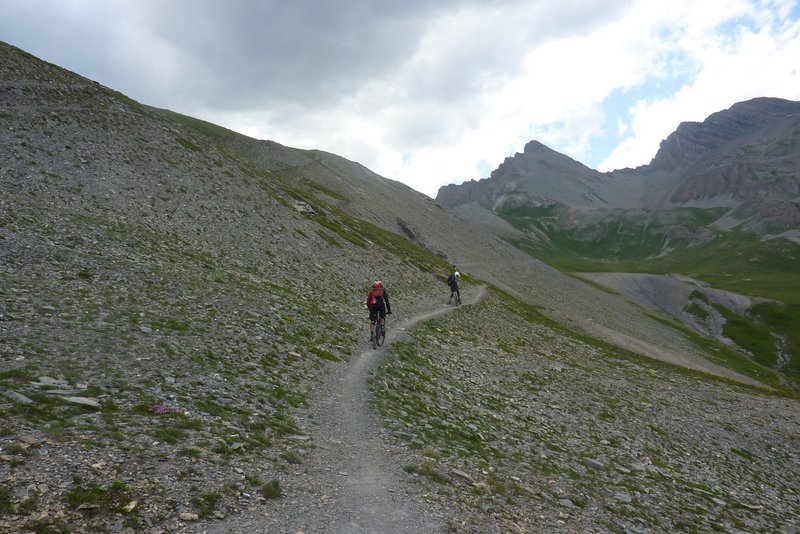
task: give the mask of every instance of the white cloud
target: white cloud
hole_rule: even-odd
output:
[[[759,25],[753,28],[742,26],[735,27],[731,33],[711,33],[710,29],[728,20],[718,15],[715,19],[710,13],[702,18],[704,25],[695,21],[683,31],[667,50],[682,54],[694,61],[694,78],[669,97],[638,101],[631,110],[630,134],[599,167],[600,170],[609,170],[648,163],[655,154],[661,140],[665,138],[683,121],[703,121],[710,114],[727,108],[737,102],[763,96],[800,99],[800,23],[782,21],[779,15],[784,9],[776,12],[752,11],[752,16]],[[736,12],[745,13],[743,8]]]
[[[94,79],[143,102],[209,120],[252,136],[304,148],[318,148],[355,160],[389,178],[398,179],[432,196],[440,185],[477,177],[477,169],[494,168],[533,138],[580,161],[602,161],[602,170],[648,163],[660,143],[681,121],[702,119],[739,101],[762,95],[800,100],[800,31],[797,0],[673,0],[669,2],[584,0],[410,0],[401,4],[345,1],[334,3],[231,0],[223,4],[212,0],[112,2],[89,0],[65,2],[0,0],[0,37],[39,56]]]

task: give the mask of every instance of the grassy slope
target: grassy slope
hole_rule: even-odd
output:
[[[761,509],[755,526],[746,507],[750,492],[784,491],[788,479],[781,474],[795,471],[791,452],[771,452],[796,442],[796,436],[779,446],[774,440],[783,438],[766,427],[750,433],[743,422],[784,402],[771,394],[635,355],[569,331],[546,319],[534,308],[493,289],[483,303],[463,308],[414,330],[408,343],[395,343],[371,383],[375,403],[393,429],[421,453],[419,460],[405,469],[428,481],[431,494],[458,508],[464,525],[453,525],[455,531],[590,531],[602,525],[617,533],[634,524],[637,528],[662,532],[778,528],[786,520],[779,506]],[[714,506],[715,501],[731,503],[724,507]]]
[[[551,210],[545,213],[516,209],[503,212],[503,217],[519,229],[537,228],[545,231],[550,239],[550,244],[523,238],[509,240],[518,248],[565,272],[634,272],[656,274],[679,273],[701,280],[716,288],[779,301],[754,306],[745,317],[729,316],[724,334],[752,354],[754,361],[772,368],[779,367],[783,374],[796,382],[800,381],[800,278],[796,269],[800,261],[800,247],[785,239],[762,241],[739,231],[716,231],[714,239],[700,244],[666,238],[661,231],[666,227],[658,222],[659,216],[647,219],[639,215],[626,220],[622,214],[615,222],[568,230],[557,230],[553,224],[559,219]],[[718,213],[704,213],[700,210],[680,210],[670,222],[684,223],[696,230],[716,217]],[[778,357],[781,351],[789,355],[789,359]],[[586,235],[595,236],[596,240],[587,239]]]

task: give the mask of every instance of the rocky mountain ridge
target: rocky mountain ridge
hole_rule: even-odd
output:
[[[683,123],[663,141],[651,163],[640,167],[603,173],[591,169],[534,141],[529,142],[522,153],[506,159],[487,179],[441,187],[436,200],[452,208],[473,202],[490,210],[525,205],[533,207],[559,205],[571,210],[632,209],[662,210],[676,207],[727,208],[727,225],[739,225],[760,235],[796,229],[800,226],[800,149],[800,103],[774,98],[759,98],[735,104],[730,109],[714,113],[701,123],[691,122]]]

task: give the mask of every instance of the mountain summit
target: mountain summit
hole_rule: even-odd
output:
[[[761,235],[798,229],[800,223],[800,103],[774,98],[756,98],[711,115],[703,123],[684,122],[662,142],[658,152],[649,165],[605,173],[593,170],[534,141],[527,144],[524,151],[506,159],[488,179],[441,187],[435,199],[444,205],[453,208],[473,203],[494,211],[506,208],[559,206],[571,210],[633,209],[660,210],[675,208],[727,208],[719,222],[727,227],[738,226]]]

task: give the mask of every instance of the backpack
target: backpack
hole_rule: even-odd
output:
[[[383,298],[384,295],[384,291],[382,287],[380,288],[374,289],[372,290],[372,294],[376,300],[378,298]]]
[[[447,280],[447,284],[451,286],[455,285],[456,281],[455,276],[454,274],[450,274]]]

